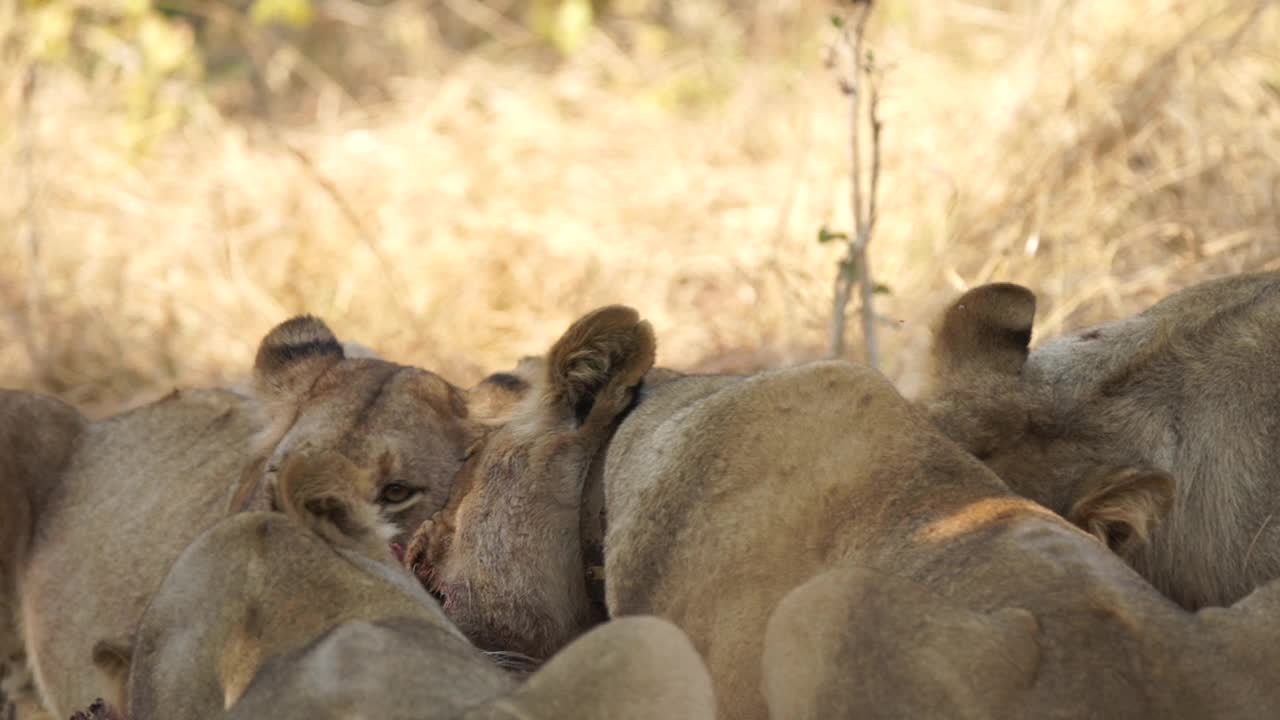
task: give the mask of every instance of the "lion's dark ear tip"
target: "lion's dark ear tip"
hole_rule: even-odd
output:
[[[1001,282],[978,286],[965,295],[971,295],[974,300],[988,307],[1005,308],[1011,309],[1024,318],[1027,325],[1032,322],[1036,308],[1037,298],[1034,292],[1025,286],[1008,282]]]
[[[276,326],[263,338],[255,358],[255,370],[265,375],[270,375],[308,358],[319,357],[344,358],[345,354],[344,348],[324,321],[310,314],[304,314],[289,319]]]

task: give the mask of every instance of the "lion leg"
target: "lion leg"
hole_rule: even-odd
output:
[[[468,712],[463,720],[589,720],[601,717],[613,720],[714,720],[715,702],[708,670],[685,634],[674,625],[660,618],[635,616],[607,622],[590,631],[560,651],[513,693]]]
[[[1018,716],[1010,704],[1020,688],[1028,687],[1037,667],[1039,656],[1036,619],[1026,610],[1009,609],[990,614],[968,611],[908,579],[862,568],[843,568],[825,572],[790,592],[778,605],[766,626],[763,660],[763,687],[771,717],[804,720],[837,717],[878,718],[928,717],[976,718]]]

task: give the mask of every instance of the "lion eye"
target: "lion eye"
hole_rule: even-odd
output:
[[[379,502],[386,504],[398,504],[407,501],[419,491],[400,484],[392,483],[383,487],[379,494]]]

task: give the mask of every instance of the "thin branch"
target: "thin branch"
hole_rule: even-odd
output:
[[[871,127],[871,153],[870,184],[866,222],[859,226],[857,236],[857,280],[861,293],[861,312],[864,337],[864,349],[868,366],[879,369],[879,351],[874,303],[875,286],[869,264],[867,250],[873,234],[878,212],[877,205],[881,160],[881,139],[882,123],[878,115],[879,93],[875,78],[875,70],[868,56],[866,71],[868,91],[868,114]]]
[[[845,344],[844,340],[846,326],[845,309],[850,298],[851,288],[847,278],[850,274],[845,271],[846,258],[841,260],[834,284],[832,318],[831,343],[831,357],[836,358],[843,357],[845,350]]]
[[[856,0],[853,21],[840,22],[840,40],[848,54],[847,74],[841,78],[841,89],[849,99],[850,172],[851,184],[849,203],[854,228],[846,237],[846,252],[839,264],[834,286],[831,326],[831,356],[841,357],[845,354],[846,311],[855,283],[860,289],[863,341],[867,365],[879,367],[879,353],[874,306],[875,285],[869,267],[867,251],[876,222],[881,160],[881,122],[878,114],[879,94],[875,76],[876,72],[870,52],[864,52],[864,33],[874,3],[869,0]],[[870,124],[871,168],[864,168],[862,152],[863,123]],[[865,171],[869,187],[864,187],[862,179]]]
[[[870,183],[867,219],[867,242],[874,230],[878,216],[877,204],[881,163],[881,136],[883,125],[879,113],[879,88],[877,80],[877,71],[869,52],[866,65],[869,102],[868,112],[871,125],[872,161],[870,172]]]
[[[850,200],[855,228],[861,228],[863,224],[863,198],[861,178],[862,173],[861,152],[861,128],[862,124],[861,107],[862,50],[865,27],[870,14],[871,3],[867,2],[859,13],[855,26],[851,34],[847,24],[843,28],[844,41],[851,50],[849,73],[845,90],[849,99],[850,121],[850,155],[852,180]]]

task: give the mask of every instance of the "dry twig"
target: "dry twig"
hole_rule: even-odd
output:
[[[845,310],[856,285],[860,290],[862,330],[866,361],[873,368],[880,367],[874,304],[875,287],[868,262],[867,251],[876,224],[880,168],[882,123],[878,114],[879,93],[877,83],[877,72],[871,51],[864,51],[864,33],[873,5],[872,0],[854,0],[852,9],[847,16],[833,18],[840,30],[839,41],[848,54],[848,65],[839,83],[849,102],[850,163],[851,183],[850,205],[854,226],[852,233],[829,233],[823,230],[819,240],[838,239],[846,240],[846,252],[839,265],[835,282],[830,341],[832,357],[842,357],[845,352],[846,317]],[[862,155],[862,135],[864,125],[870,130],[870,167],[864,169]],[[863,172],[868,176],[868,186],[864,193]]]

